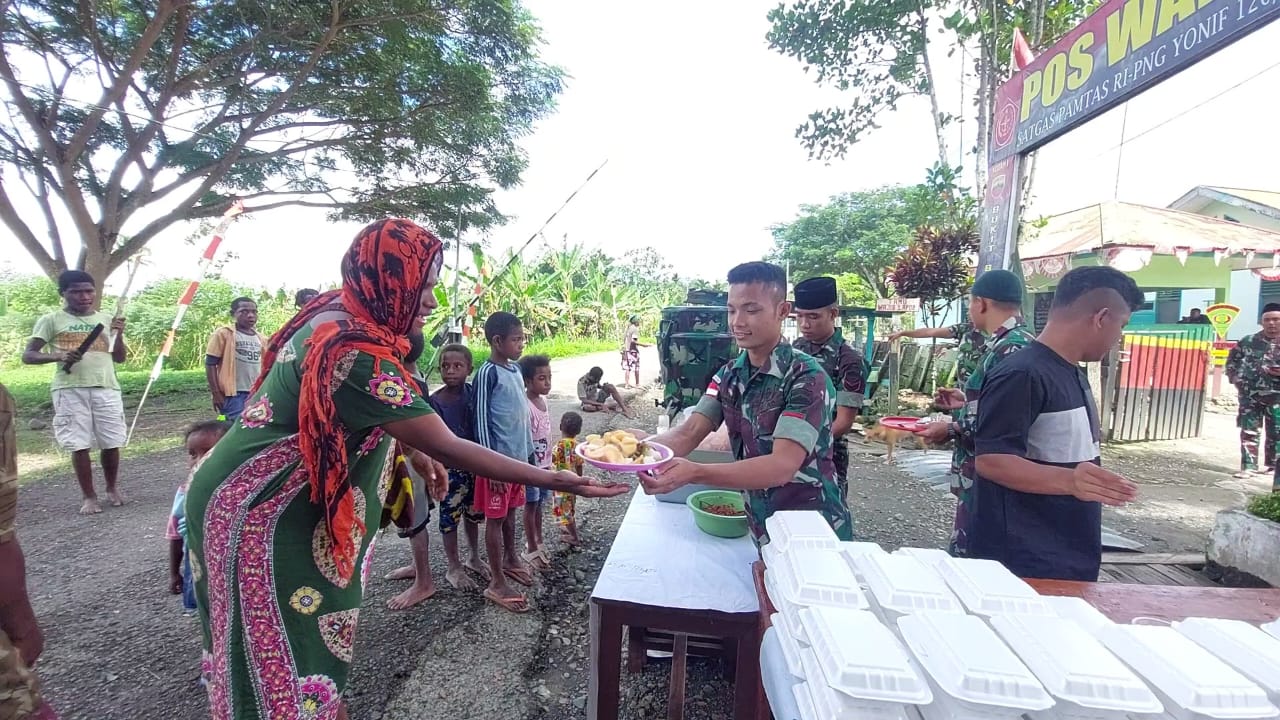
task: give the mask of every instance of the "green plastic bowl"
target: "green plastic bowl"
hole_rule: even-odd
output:
[[[749,532],[744,500],[740,492],[731,490],[704,490],[690,495],[685,501],[692,514],[697,527],[707,534],[724,538],[737,538],[745,535]],[[727,517],[706,512],[702,508],[704,504],[710,505],[721,504],[731,506],[744,513],[739,517]]]

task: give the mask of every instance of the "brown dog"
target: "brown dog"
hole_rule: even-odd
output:
[[[905,440],[909,441],[913,439],[916,443],[919,449],[923,450],[927,447],[923,438],[911,432],[892,428],[877,423],[865,429],[864,433],[865,439],[883,442],[887,447],[887,452],[885,458],[885,463],[892,463],[895,446],[901,441]]]

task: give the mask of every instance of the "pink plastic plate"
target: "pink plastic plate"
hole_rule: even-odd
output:
[[[579,444],[575,449],[575,454],[585,462],[600,469],[612,472],[627,473],[646,472],[660,467],[672,458],[674,454],[670,448],[655,442],[645,441],[647,445],[654,449],[660,458],[657,463],[634,464],[613,464],[589,458],[583,454],[585,443]]]
[[[905,416],[897,416],[880,418],[878,423],[892,429],[912,432],[916,432],[923,429],[927,425],[920,418]]]

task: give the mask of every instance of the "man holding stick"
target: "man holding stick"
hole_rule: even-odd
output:
[[[92,276],[80,270],[67,270],[58,277],[58,289],[66,304],[63,309],[39,318],[21,360],[30,365],[57,363],[51,385],[54,413],[53,427],[55,439],[61,447],[71,452],[73,465],[83,496],[80,514],[96,514],[102,511],[94,488],[90,449],[99,448],[108,499],[112,506],[121,506],[127,501],[118,488],[119,450],[126,443],[127,435],[121,392],[114,365],[126,361],[127,353],[123,335],[126,320],[94,309],[97,303],[96,284]]]

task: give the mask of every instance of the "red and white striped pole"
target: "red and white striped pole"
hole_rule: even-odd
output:
[[[126,443],[131,439],[151,387],[161,374],[165,359],[170,353],[178,330],[184,317],[195,297],[199,287],[222,242],[226,231],[237,216],[244,211],[243,201],[236,200],[223,214],[219,223],[214,229],[211,239],[200,260],[194,278],[189,284],[180,299],[175,317],[158,357],[155,362],[131,424]]]

